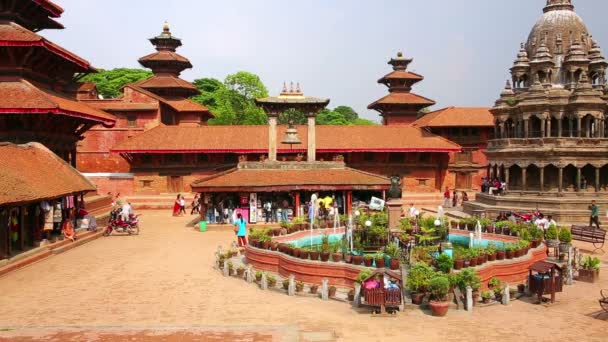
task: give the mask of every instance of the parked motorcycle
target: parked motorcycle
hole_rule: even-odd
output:
[[[109,223],[104,232],[104,236],[108,236],[114,233],[126,233],[129,235],[139,235],[139,219],[140,214],[136,215],[130,214],[128,221],[123,221],[120,213],[120,209],[116,209],[111,212],[110,217]]]

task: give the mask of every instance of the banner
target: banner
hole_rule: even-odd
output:
[[[249,213],[249,222],[252,223],[256,223],[257,221],[257,194],[255,193],[250,193],[249,200],[249,206],[250,204]]]

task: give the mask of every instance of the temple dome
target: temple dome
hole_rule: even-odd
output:
[[[578,41],[582,46],[585,53],[592,47],[592,41],[589,32],[582,18],[574,12],[574,8],[570,0],[548,0],[543,14],[538,20],[529,35],[526,47],[529,56],[535,56],[543,41],[549,50],[549,53],[554,56],[567,54],[573,42]]]

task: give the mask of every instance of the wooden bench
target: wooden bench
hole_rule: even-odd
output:
[[[606,231],[602,229],[598,229],[593,227],[572,225],[571,230],[572,239],[579,241],[592,243],[595,248],[594,252],[598,250],[604,252],[603,248],[605,241]]]

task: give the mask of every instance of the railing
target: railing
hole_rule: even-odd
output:
[[[494,148],[510,146],[547,145],[551,145],[567,147],[586,146],[608,146],[608,138],[595,138],[573,137],[550,137],[548,138],[511,138],[490,140],[488,143],[488,148]]]

